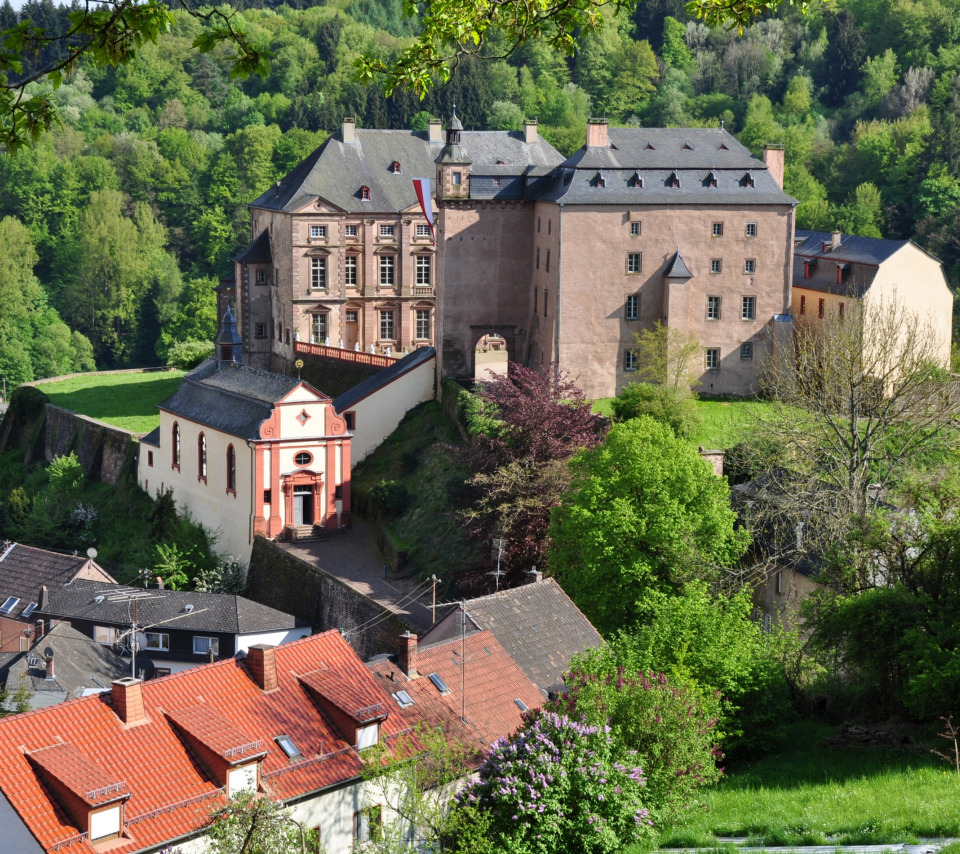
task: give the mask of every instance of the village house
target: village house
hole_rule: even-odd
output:
[[[129,664],[131,648],[136,652],[136,670],[147,678],[169,675],[210,661],[228,658],[257,644],[279,645],[311,635],[311,628],[302,624],[293,616],[234,594],[127,587],[80,580],[51,592],[45,605],[38,609],[36,616],[50,627],[65,621],[88,639],[123,651]]]

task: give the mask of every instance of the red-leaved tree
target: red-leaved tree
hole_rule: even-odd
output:
[[[467,463],[475,473],[470,482],[480,496],[464,515],[473,537],[492,542],[496,537],[508,541],[500,567],[507,575],[500,585],[516,584],[533,565],[544,567],[550,512],[569,483],[568,459],[575,453],[599,443],[606,429],[606,421],[594,414],[583,393],[567,373],[552,365],[533,370],[511,361],[507,375],[478,387],[477,393],[482,403],[481,428],[467,452]]]

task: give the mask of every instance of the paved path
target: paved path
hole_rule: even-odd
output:
[[[376,545],[376,533],[373,524],[353,515],[352,527],[343,534],[333,533],[328,541],[279,544],[286,550],[309,563],[317,566],[398,615],[408,622],[424,630],[432,624],[430,605],[432,593],[430,584],[422,585],[412,600],[411,595],[417,585],[404,582],[390,582],[383,578],[384,561]]]
[[[744,845],[746,839],[728,838],[718,838],[716,846],[705,848],[682,848],[658,849],[657,854],[716,854],[718,848],[743,854],[839,854],[883,854],[883,852],[896,852],[896,854],[934,854],[946,846],[959,841],[951,838],[923,840],[918,844],[893,843],[882,845],[829,845],[807,846],[774,846],[760,847]]]

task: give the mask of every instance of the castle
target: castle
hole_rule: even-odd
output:
[[[442,377],[473,378],[476,343],[489,334],[503,337],[510,359],[533,366],[554,361],[571,373],[590,398],[611,397],[635,376],[634,335],[658,321],[691,334],[702,345],[698,377],[702,394],[755,394],[759,369],[779,322],[791,322],[795,201],[783,191],[784,150],[769,146],[760,161],[724,129],[608,128],[605,121],[590,120],[585,146],[566,159],[538,135],[536,122],[526,122],[523,131],[466,132],[454,113],[445,132],[435,120],[426,131],[362,130],[351,121],[251,206],[254,242],[235,260],[236,306],[251,365],[281,370],[293,360],[297,340],[387,354],[434,345]],[[421,208],[413,178],[430,178],[435,192]]]

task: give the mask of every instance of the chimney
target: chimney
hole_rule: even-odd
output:
[[[526,573],[527,583],[531,584],[540,582],[542,579],[542,573],[534,566],[531,570]]]
[[[154,583],[152,586],[156,589],[161,590],[165,589],[165,585],[163,580],[161,576],[156,576]]]
[[[607,120],[592,118],[588,120],[587,131],[587,147],[601,147],[606,148],[608,144],[607,133]]]
[[[247,665],[254,680],[260,689],[265,692],[275,691],[278,687],[278,681],[275,657],[275,648],[267,644],[256,644],[249,647],[247,651]]]
[[[45,609],[48,605],[49,601],[49,592],[48,587],[45,585],[41,587],[39,601],[39,607],[41,611]]]
[[[440,119],[430,119],[428,125],[428,142],[435,143],[442,143],[443,141],[442,123]]]
[[[417,662],[417,635],[410,632],[407,632],[399,636],[398,663],[400,667],[406,674],[409,679],[415,679],[419,675],[416,668]]]
[[[839,231],[833,231],[832,234],[831,251],[836,249],[841,245],[842,239],[842,233]]]
[[[126,724],[136,723],[146,719],[144,710],[141,689],[141,680],[129,677],[112,681],[111,697],[116,714]]]
[[[779,187],[783,189],[784,183],[785,161],[785,152],[783,144],[769,144],[764,148],[763,157],[763,161]]]
[[[536,119],[529,119],[524,122],[525,143],[529,145],[537,143],[539,138],[538,133],[538,123]]]
[[[55,675],[54,654],[52,649],[49,646],[45,651],[45,679],[48,681],[55,681]]]
[[[341,134],[341,142],[345,144],[354,144],[356,141],[355,131],[356,127],[356,121],[355,117],[344,117],[342,121]]]

